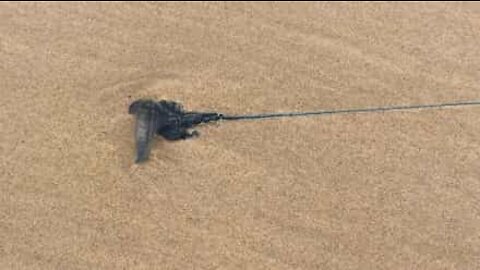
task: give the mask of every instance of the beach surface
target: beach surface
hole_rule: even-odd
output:
[[[134,165],[133,117],[127,113],[130,102],[142,98],[177,100],[190,110],[237,114],[338,109],[480,100],[480,3],[276,3],[110,2],[36,3],[2,2],[0,12],[0,269],[395,269],[480,269],[480,106],[430,110],[336,115],[218,123],[199,126],[200,137],[191,140],[170,142],[157,138],[148,162]]]

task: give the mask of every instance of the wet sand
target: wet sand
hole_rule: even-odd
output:
[[[476,269],[480,267],[480,107],[404,112],[396,112],[221,123],[199,127],[198,139],[171,143],[158,139],[146,164],[134,165],[133,118],[127,113],[128,105],[137,98],[173,99],[182,102],[187,109],[240,113],[298,111],[428,103],[479,99],[480,57],[480,5],[476,3],[29,3],[0,3],[0,269],[429,269]]]

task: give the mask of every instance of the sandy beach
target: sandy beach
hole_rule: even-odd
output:
[[[480,269],[480,107],[274,119],[258,121],[222,122],[198,127],[201,136],[191,140],[171,142],[156,138],[148,163],[134,164],[133,116],[128,114],[128,104],[139,98],[179,100],[187,109],[235,114],[321,110],[480,100],[480,3],[361,3],[347,2],[261,3],[71,2],[1,2],[0,15],[0,269],[358,269]]]

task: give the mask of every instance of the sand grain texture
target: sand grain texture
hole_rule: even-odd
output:
[[[480,59],[480,4],[474,3],[84,3],[0,3],[0,269],[344,269],[480,269],[480,108],[471,107],[417,112],[402,112],[225,123],[200,127],[201,137],[191,141],[168,143],[159,139],[153,148],[150,163],[134,166],[133,119],[127,112],[128,104],[139,97],[178,99],[189,109],[240,113],[293,111],[440,102],[479,99]]]

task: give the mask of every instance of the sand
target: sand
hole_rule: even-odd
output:
[[[187,109],[240,113],[296,111],[443,102],[479,99],[480,59],[480,4],[474,3],[76,3],[23,3],[5,2],[0,4],[0,269],[425,269],[480,269],[480,107],[239,122],[227,122],[200,127],[200,138],[172,143],[156,140],[149,163],[134,165],[133,117],[127,113],[128,105],[137,98],[173,99],[182,102]]]

